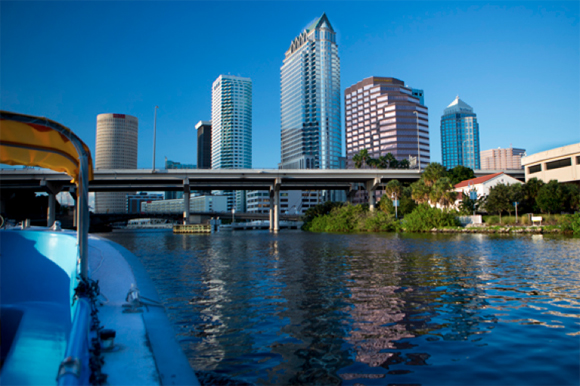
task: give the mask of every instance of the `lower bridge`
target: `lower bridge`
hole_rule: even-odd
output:
[[[132,219],[147,218],[156,218],[167,219],[173,221],[183,221],[183,212],[160,213],[156,212],[150,213],[90,213],[91,224],[110,224],[120,222],[125,222]],[[269,213],[236,212],[233,214],[230,212],[189,212],[190,218],[189,222],[198,222],[197,219],[203,219],[216,218],[238,220],[269,220]],[[280,214],[280,219],[286,221],[297,221],[301,220],[301,214]]]

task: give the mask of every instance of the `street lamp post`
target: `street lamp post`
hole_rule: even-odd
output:
[[[232,226],[233,228],[233,224],[235,221],[235,216],[234,218],[235,214],[235,208],[232,208]]]
[[[153,149],[153,165],[152,170],[154,173],[155,169],[155,157],[156,147],[155,149],[156,143],[156,118],[158,106],[155,106],[154,125],[154,130]]]
[[[418,140],[417,138],[418,144],[418,170],[421,171],[421,166],[420,147],[420,141],[419,122],[419,118],[418,111],[413,111],[413,115],[414,113],[416,116],[417,132]]]
[[[396,218],[398,219],[398,203],[396,191],[395,193],[394,191],[391,197],[392,198],[396,213]]]

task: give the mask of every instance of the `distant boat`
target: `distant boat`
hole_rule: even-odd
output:
[[[78,232],[62,231],[57,221],[51,228],[29,227],[24,223],[19,229],[0,229],[0,287],[2,298],[0,310],[1,330],[0,385],[13,385],[164,384],[199,384],[183,353],[175,341],[173,332],[154,288],[135,256],[116,244],[94,236],[89,237],[88,184],[93,175],[91,154],[87,146],[69,129],[49,119],[0,111],[0,163],[14,165],[37,166],[68,174],[76,185]]]

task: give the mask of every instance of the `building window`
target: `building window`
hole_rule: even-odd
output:
[[[546,170],[550,170],[564,167],[571,166],[571,158],[567,158],[565,159],[559,160],[546,163]]]
[[[539,165],[530,166],[528,169],[528,173],[531,174],[539,172],[542,170],[541,165],[542,164],[537,164]]]

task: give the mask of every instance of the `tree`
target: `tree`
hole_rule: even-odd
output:
[[[563,191],[560,186],[557,180],[551,180],[540,189],[536,198],[536,202],[540,210],[544,213],[549,213],[549,214],[561,212],[563,209]]]
[[[400,161],[399,162],[399,169],[409,169],[410,165],[410,164],[408,159],[404,159]]]
[[[394,196],[399,197],[401,197],[403,189],[403,187],[399,181],[395,179],[390,181],[385,185],[385,195],[390,198]]]
[[[451,184],[451,180],[447,177],[440,177],[433,185],[431,191],[429,195],[430,202],[434,205],[439,204],[445,208],[446,208],[456,200],[457,193],[453,191],[453,185]]]
[[[397,160],[392,153],[391,154],[390,152],[386,154],[385,157],[388,163],[388,168],[392,169],[394,168],[398,168],[398,162]]]
[[[415,182],[411,184],[412,194],[412,198],[419,204],[428,202],[429,200],[430,189],[425,183],[423,179],[421,178],[420,180]]]
[[[399,216],[408,214],[412,212],[417,205],[411,196],[412,194],[412,189],[409,187],[403,187],[401,184],[397,197],[399,199],[399,203],[398,212]],[[395,213],[395,209],[389,193],[385,193],[382,197],[378,205],[379,210],[384,211],[382,212],[393,214]],[[388,190],[391,194],[395,191],[394,188],[393,191]]]
[[[570,184],[564,184],[560,186],[563,191],[564,210],[570,212],[574,212],[580,210],[580,189],[578,185]]]
[[[485,208],[488,212],[493,213],[498,213],[500,216],[500,224],[501,222],[501,217],[502,213],[507,211],[511,209],[512,204],[510,201],[509,193],[509,189],[508,185],[502,184],[498,184],[495,186],[490,188],[490,191],[486,199]]]
[[[458,165],[448,171],[448,176],[451,180],[452,186],[464,181],[475,178],[474,171],[470,168],[460,165]]]
[[[372,168],[380,168],[380,161],[378,159],[370,158],[369,156],[369,160],[367,162],[368,166]]]
[[[526,211],[530,213],[534,213],[539,211],[539,207],[537,205],[536,200],[538,193],[544,184],[544,182],[534,177],[527,181],[522,188],[523,188],[524,197],[523,199],[524,205],[523,211]]]
[[[524,193],[523,189],[522,184],[519,183],[509,184],[509,190],[508,195],[509,199],[513,206],[512,205],[511,209],[515,210],[515,206],[514,204],[515,202],[522,203],[522,201],[524,197]],[[511,214],[512,210],[508,210],[509,215],[511,216]]]
[[[447,172],[446,167],[438,163],[434,162],[428,165],[425,169],[421,177],[424,182],[426,186],[430,187],[439,179],[446,176]]]
[[[355,167],[357,168],[361,168],[364,164],[368,164],[368,162],[371,158],[368,153],[368,149],[363,149],[353,156],[353,162],[355,163]]]
[[[483,207],[485,200],[485,196],[480,197],[475,199],[470,199],[469,192],[463,191],[462,194],[462,199],[459,205],[459,210],[461,214],[466,215],[471,215],[478,211],[480,207]]]

